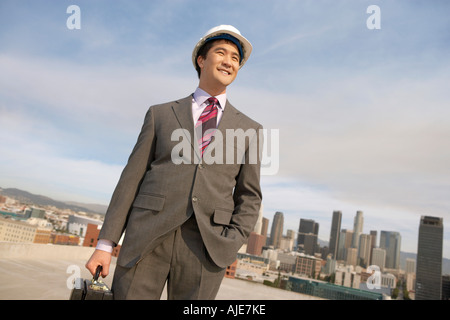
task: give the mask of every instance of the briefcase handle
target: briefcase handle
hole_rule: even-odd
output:
[[[97,282],[100,274],[102,270],[102,266],[100,265],[98,266],[97,266],[95,275],[94,276],[93,281],[96,282]]]
[[[92,289],[100,291],[110,291],[110,290],[106,284],[101,280],[99,280],[100,273],[102,270],[102,266],[99,265],[96,269],[96,272],[93,278],[90,282],[89,287]]]

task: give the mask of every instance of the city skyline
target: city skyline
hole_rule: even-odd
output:
[[[282,211],[276,211],[272,219],[264,211],[264,206],[261,207],[262,213],[261,219],[262,218],[268,219],[268,225],[273,232],[274,225],[273,221],[275,217],[281,216],[281,223],[282,231],[279,226],[275,227],[278,238],[281,238],[287,234],[289,230],[293,231],[297,236],[295,242],[297,245],[299,232],[301,231],[290,227],[293,225],[284,226],[284,216]],[[360,210],[356,211],[353,218],[350,217],[348,221],[352,221],[352,227],[342,227],[342,212],[335,210],[330,214],[330,228],[332,228],[332,221],[336,212],[340,213],[340,231],[346,229],[352,232],[352,238],[351,242],[353,245],[354,237],[353,232],[358,215],[364,212]],[[331,234],[331,230],[325,230],[319,228],[322,222],[311,219],[298,218],[299,223],[303,220],[309,220],[313,222],[317,229],[322,230],[322,234],[324,237],[317,236],[317,239],[329,244]],[[360,234],[371,234],[374,230],[380,236],[376,238],[376,247],[381,248],[381,233],[392,233],[401,234],[394,230],[372,229],[367,232],[364,232],[364,226],[362,226],[363,232]],[[85,209],[89,210],[88,207],[93,206],[98,210],[101,205],[93,203],[85,203]],[[409,251],[407,250],[401,250],[400,246],[400,250],[404,252],[408,252],[417,254],[417,249]],[[268,233],[269,244],[273,245],[271,236],[272,232]],[[66,203],[74,204],[75,202],[67,201]],[[83,205],[83,203],[75,203],[76,205]],[[443,255],[443,258],[450,258]],[[326,232],[330,232],[327,237]],[[37,195],[40,196],[47,197],[44,195]],[[95,213],[100,213],[99,211],[95,211]],[[62,204],[65,201],[61,201]],[[41,207],[38,204],[37,207]],[[106,206],[104,206],[104,207],[106,211]],[[21,190],[27,192],[29,191]]]
[[[372,230],[398,231],[402,236],[402,251],[417,252],[418,222],[423,214],[442,217],[444,225],[444,257],[450,257],[450,200],[447,193],[450,188],[450,142],[449,79],[450,59],[448,2],[418,3],[403,1],[379,3],[382,29],[368,29],[367,24],[369,2],[351,1],[333,3],[322,1],[249,1],[244,3],[195,1],[138,2],[132,1],[77,1],[81,14],[80,29],[69,29],[67,8],[74,3],[66,1],[5,1],[0,3],[0,18],[3,23],[0,32],[0,132],[3,152],[0,161],[0,186],[18,188],[60,200],[107,204],[139,131],[148,106],[186,96],[195,90],[198,80],[190,60],[193,46],[208,29],[219,24],[233,24],[255,45],[252,55],[228,91],[230,102],[269,129],[278,129],[280,136],[280,164],[278,174],[262,176],[264,215],[270,216],[277,211],[284,212],[284,228],[297,230],[299,218],[316,220],[320,225],[319,238],[328,240],[332,211],[342,211],[342,228],[352,229],[354,213],[364,211],[365,232]],[[210,18],[200,19],[199,10]]]
[[[373,229],[364,232],[363,219],[363,212],[360,210],[357,211],[353,219],[353,228],[345,228],[341,226],[342,212],[335,210],[330,215],[331,225],[328,238],[323,238],[317,237],[316,239],[326,243],[328,247],[329,253],[334,253],[330,245],[333,240],[336,236],[336,231],[339,235],[336,237],[340,237],[341,231],[346,230],[350,232],[351,236],[350,242],[352,248],[359,248],[359,236],[370,236],[365,241],[371,241],[366,245],[374,244],[374,248],[383,249],[386,253],[386,268],[398,269],[400,266],[400,252],[411,253],[418,254],[419,240],[416,244],[417,249],[412,251],[402,250],[401,244],[402,242],[402,237],[401,233],[395,230]],[[299,218],[300,226],[297,231],[286,226],[281,235],[277,229],[277,237],[281,237],[288,234],[290,230],[297,235],[295,243],[299,245],[299,238],[301,231],[302,222],[308,222],[315,229],[320,229],[320,223],[310,219]],[[423,215],[418,223],[418,228],[417,237],[419,237],[420,230],[424,216]],[[274,215],[274,221],[280,216],[283,217],[283,212],[277,211]],[[273,229],[278,222],[273,223],[272,219],[268,218],[269,224]],[[443,225],[443,217],[432,217],[441,221],[441,228]],[[355,230],[363,230],[355,238]],[[346,259],[342,256],[346,254],[341,252],[339,260],[344,260]],[[335,251],[338,251],[338,243],[336,243]],[[440,257],[448,259],[443,253]],[[273,246],[272,239],[268,244]],[[271,238],[271,233],[268,237]]]
[[[419,256],[419,252],[400,252],[401,235],[397,232],[381,230],[379,239],[377,230],[371,230],[370,234],[361,233],[358,247],[354,248],[351,244],[353,240],[354,230],[348,230],[350,234],[349,245],[353,249],[354,260],[346,258],[346,250],[339,245],[339,255],[337,259],[351,265],[372,266],[379,266],[382,270],[386,268],[394,270],[408,270],[408,258],[414,258],[414,267]],[[70,203],[71,209],[65,206],[59,206],[53,199],[39,195],[34,195],[22,190],[11,190],[0,188],[0,202],[8,198],[16,199],[16,204],[10,203],[5,207],[15,208],[2,213],[8,215],[12,212],[27,217],[32,216],[45,218],[45,211],[41,209],[47,207],[51,216],[56,212],[65,212],[69,221],[79,219],[86,219],[86,215],[99,218],[102,214],[97,211],[78,212],[77,210],[83,210],[82,203]],[[259,218],[253,233],[260,234],[250,236],[247,246],[247,253],[261,255],[260,250],[265,246],[271,245],[286,250],[296,251],[295,240],[295,233],[298,237],[302,233],[311,235],[319,229],[319,223],[309,219],[308,220],[300,219],[299,231],[287,230],[286,234],[280,232],[280,228],[276,227],[280,245],[270,243],[271,237],[267,233],[270,223],[273,230],[274,226],[271,220],[262,216],[263,208],[261,208]],[[428,268],[439,269],[443,275],[448,275],[450,259],[446,258],[442,255],[442,218],[437,217],[421,216],[420,228],[422,228],[422,219],[426,218],[440,221],[441,234],[436,248],[428,242],[422,252],[433,252],[432,264],[428,263]],[[313,250],[317,253],[321,253],[323,257],[332,252],[329,243],[322,243],[318,241],[317,246]],[[333,223],[341,219],[341,212],[333,211],[332,219]],[[283,212],[275,212],[273,220],[283,221]],[[315,255],[310,251],[311,240],[308,245],[302,246],[306,255]],[[354,217],[354,222],[360,219],[363,213],[359,210]],[[69,233],[77,235],[79,232],[69,229]],[[290,250],[288,242],[281,242],[291,239]],[[35,199],[41,205],[33,205]],[[375,250],[381,250],[376,257]],[[333,233],[330,229],[330,242]],[[360,229],[360,227],[354,225],[354,229]],[[51,203],[46,205],[40,202],[47,202]],[[100,218],[97,223],[102,223]],[[313,239],[318,240],[317,235]],[[418,247],[422,246],[419,241]],[[337,225],[335,231],[339,230]],[[339,232],[341,238],[343,233]],[[302,221],[305,226],[302,228]],[[341,232],[347,229],[340,229]],[[318,239],[327,242],[328,240]],[[427,270],[425,274],[430,274]]]

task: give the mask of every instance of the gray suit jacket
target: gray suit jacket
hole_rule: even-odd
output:
[[[117,244],[125,230],[124,239],[117,262],[120,266],[131,267],[156,246],[159,239],[182,224],[194,213],[205,247],[212,260],[220,267],[226,267],[234,261],[238,250],[246,240],[256,222],[262,198],[260,186],[260,159],[262,142],[258,134],[261,125],[244,115],[227,102],[218,130],[222,133],[223,143],[208,146],[222,152],[224,162],[218,161],[210,164],[198,163],[198,147],[194,135],[194,127],[192,115],[192,96],[168,103],[149,107],[142,129],[135,146],[122,173],[111,200],[99,238],[111,240]],[[244,144],[235,143],[226,133],[228,129],[241,129],[248,134]],[[244,156],[243,162],[236,158],[230,164],[225,158],[226,152],[231,150]],[[183,159],[191,159],[187,163],[175,164],[172,158],[174,150]],[[175,129],[180,129],[184,136],[171,136]],[[256,163],[251,157],[256,145],[258,154]],[[189,148],[179,149],[183,138]],[[218,142],[220,134],[216,134],[214,143]]]

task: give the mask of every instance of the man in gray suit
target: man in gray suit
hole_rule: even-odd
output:
[[[175,101],[150,107],[146,115],[140,135],[124,169],[114,192],[99,237],[99,243],[86,266],[93,275],[100,264],[103,278],[109,273],[112,247],[117,244],[125,232],[114,275],[112,288],[116,299],[159,299],[167,280],[168,299],[214,299],[216,295],[228,265],[235,261],[237,252],[246,241],[257,220],[262,198],[260,186],[261,126],[232,106],[226,98],[226,87],[234,81],[239,70],[249,58],[252,46],[235,27],[222,25],[209,30],[194,48],[192,59],[199,76],[199,86],[192,95]],[[204,134],[201,129],[210,128]]]

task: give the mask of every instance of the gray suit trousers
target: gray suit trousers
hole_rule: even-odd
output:
[[[167,299],[172,300],[210,300],[215,298],[225,273],[225,268],[221,268],[214,264],[210,258],[203,243],[194,213],[184,224],[160,239],[158,245],[133,267],[127,268],[117,265],[115,271],[112,287],[115,299],[130,299],[135,300],[144,299],[155,300],[160,299],[167,280]]]

